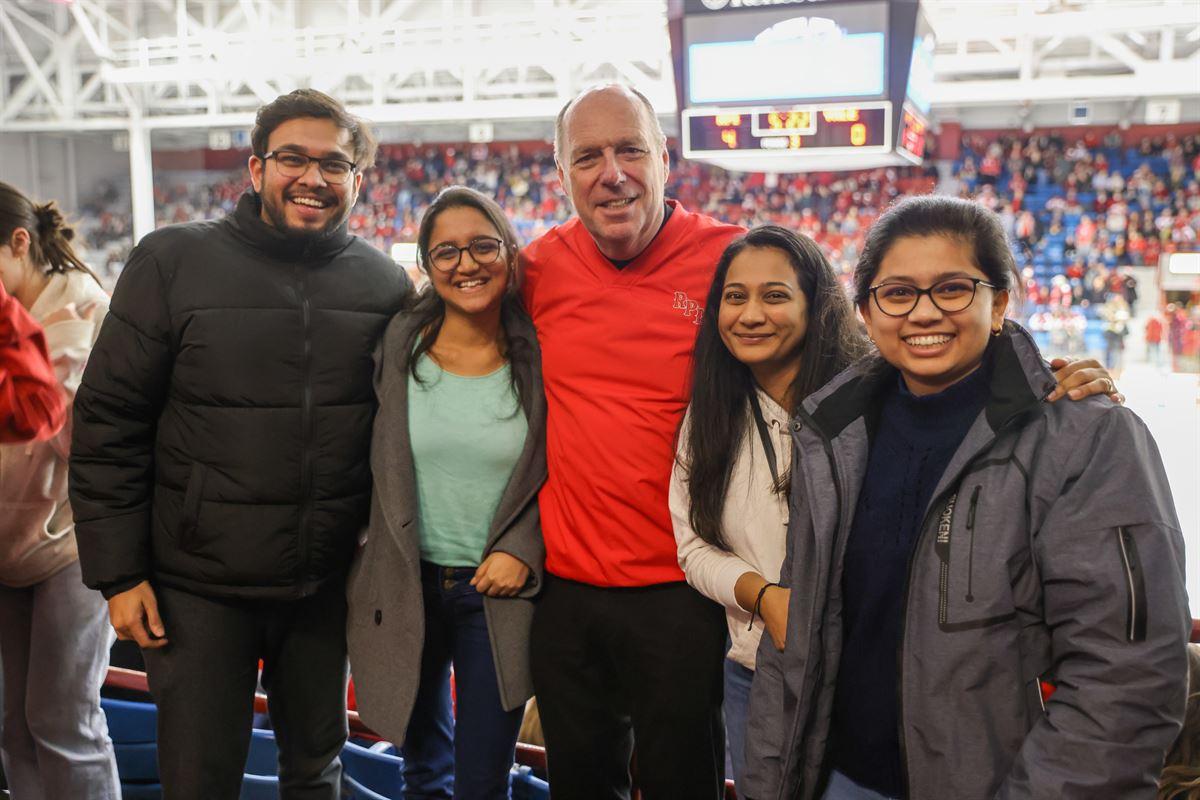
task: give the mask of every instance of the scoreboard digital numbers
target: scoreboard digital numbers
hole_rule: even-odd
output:
[[[688,109],[683,114],[684,156],[698,158],[744,154],[801,155],[885,152],[891,149],[891,124],[890,103],[883,102],[855,105],[728,108],[716,109]]]
[[[924,156],[927,124],[921,116],[906,104],[903,110],[902,124],[897,152],[917,164],[921,164]]]
[[[930,114],[936,98],[934,60],[938,43],[918,0],[679,0],[668,5],[677,78],[681,83],[680,136],[683,156],[741,172],[831,171],[921,164],[935,118]]]

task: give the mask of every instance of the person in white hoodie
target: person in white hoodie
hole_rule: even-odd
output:
[[[108,295],[70,245],[74,234],[53,202],[37,206],[15,188],[0,181],[0,283],[44,328],[47,348],[69,411],[63,429],[45,441],[0,445],[0,659],[3,663],[3,730],[0,747],[5,773],[14,797],[23,800],[120,800],[120,790],[115,759],[99,697],[113,639],[103,596],[85,587],[80,573],[72,513],[67,496],[67,462],[72,424],[69,407],[108,306]]]

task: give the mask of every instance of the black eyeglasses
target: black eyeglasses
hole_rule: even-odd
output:
[[[454,270],[460,265],[463,251],[469,251],[474,262],[478,265],[490,265],[498,260],[503,250],[503,241],[490,237],[478,237],[470,242],[467,246],[461,248],[449,243],[440,244],[429,253],[429,259],[434,267],[443,272],[450,272]]]
[[[881,312],[891,317],[904,317],[914,310],[922,295],[928,295],[932,303],[944,313],[957,313],[965,310],[972,304],[978,284],[994,289],[998,287],[982,279],[966,277],[957,277],[941,281],[924,290],[904,283],[884,283],[873,286],[869,290]]]
[[[294,178],[299,177],[306,173],[311,162],[317,162],[320,173],[327,182],[333,184],[344,184],[357,169],[355,163],[336,157],[317,158],[293,151],[271,151],[262,156],[262,160],[274,159],[281,175]]]

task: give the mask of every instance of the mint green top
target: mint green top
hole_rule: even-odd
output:
[[[492,520],[527,436],[527,421],[511,385],[509,364],[488,375],[475,377],[459,376],[444,370],[425,354],[416,366],[423,382],[408,376],[409,429],[418,493],[421,559],[445,566],[479,566]]]

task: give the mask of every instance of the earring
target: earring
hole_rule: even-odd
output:
[[[991,334],[994,338],[1000,335],[1004,326],[1002,325],[998,327],[991,330]]]

